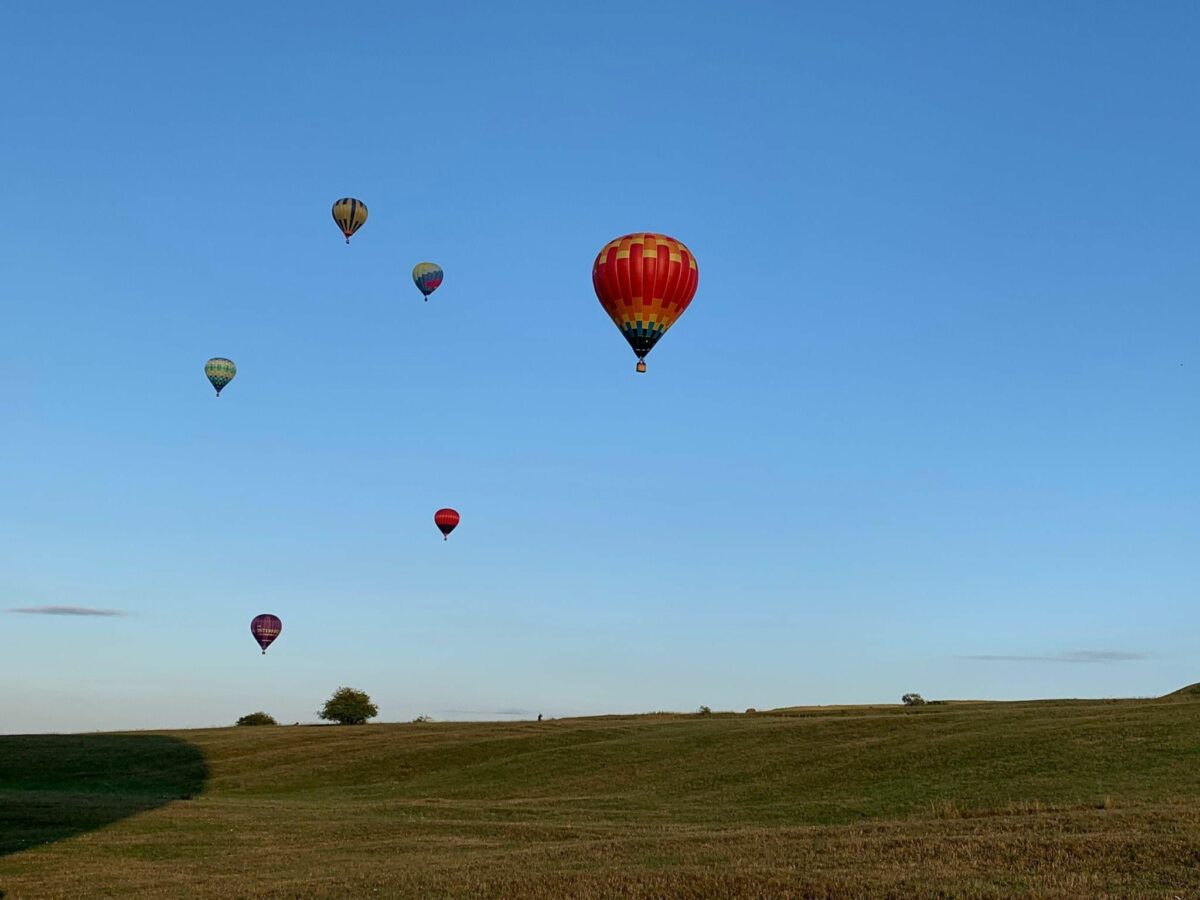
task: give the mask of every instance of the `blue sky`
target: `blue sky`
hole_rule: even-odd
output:
[[[908,690],[930,697],[1135,696],[1161,693],[1200,679],[1200,476],[1200,254],[1197,8],[1192,4],[611,4],[382,4],[28,4],[8,10],[0,37],[0,154],[8,211],[0,225],[4,352],[0,357],[0,610],[65,605],[124,611],[121,617],[1,612],[0,732],[224,724],[256,708],[304,721],[339,684],[369,690],[386,720],[892,701]],[[702,270],[696,301],[652,355],[645,376],[591,292],[591,259],[609,238],[643,228],[676,235],[693,249]],[[349,194],[367,202],[371,219],[347,248],[328,214],[332,200]],[[285,632],[264,659],[247,630],[257,612],[279,614]],[[440,262],[447,281],[426,305],[408,279],[413,263]],[[230,356],[240,373],[218,401],[202,377],[205,359]],[[464,523],[445,544],[430,518],[444,504],[460,509]]]

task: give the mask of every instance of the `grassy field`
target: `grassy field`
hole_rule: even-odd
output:
[[[222,729],[151,733],[0,737],[0,889],[6,899],[55,897],[698,897],[1200,897],[1200,692],[1187,690],[1158,700],[949,703],[910,709],[895,707],[798,708],[746,715],[605,717],[530,723],[467,723]]]

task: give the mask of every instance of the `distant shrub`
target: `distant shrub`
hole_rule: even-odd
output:
[[[378,710],[365,692],[347,687],[340,687],[326,702],[317,715],[322,719],[344,725],[363,724],[378,714]]]
[[[903,704],[907,706],[917,706],[926,705],[926,701],[920,694],[914,693],[907,693],[903,695],[902,700]]]
[[[420,715],[412,720],[413,723],[428,723],[433,721],[432,717],[425,715]]]
[[[705,705],[701,705],[698,710],[698,714],[704,716],[711,715],[712,711],[711,708]]]
[[[277,721],[270,715],[262,711],[258,711],[241,717],[236,722],[236,726],[247,726],[278,725]]]
[[[756,714],[757,710],[754,708],[748,708],[745,710],[745,714],[749,715]]]

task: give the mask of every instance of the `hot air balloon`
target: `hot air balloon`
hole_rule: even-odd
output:
[[[260,646],[264,656],[271,643],[280,635],[282,628],[282,624],[279,618],[271,614],[260,614],[251,621],[251,633]]]
[[[689,305],[695,294],[698,283],[698,268],[695,258],[682,242],[661,234],[642,232],[626,235],[612,240],[597,255],[593,268],[593,283],[596,295],[614,323],[621,331],[638,357],[637,372],[646,372],[645,357]]]
[[[420,262],[413,268],[412,277],[415,284],[424,296],[427,302],[429,296],[440,286],[444,277],[444,272],[438,265],[430,262]]]
[[[214,388],[219,398],[221,392],[236,375],[236,365],[230,359],[217,357],[210,359],[206,362],[204,369],[206,376]]]
[[[343,198],[338,200],[333,204],[332,211],[333,218],[345,236],[347,245],[350,243],[350,237],[367,221],[368,213],[365,203],[353,198]]]
[[[460,522],[460,516],[458,512],[450,508],[443,508],[436,511],[434,517],[435,523],[444,536],[444,540],[448,540],[448,536]]]

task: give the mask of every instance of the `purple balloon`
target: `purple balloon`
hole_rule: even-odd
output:
[[[251,621],[251,633],[262,649],[264,655],[269,645],[278,637],[282,629],[282,623],[279,618],[271,614],[260,614]]]

